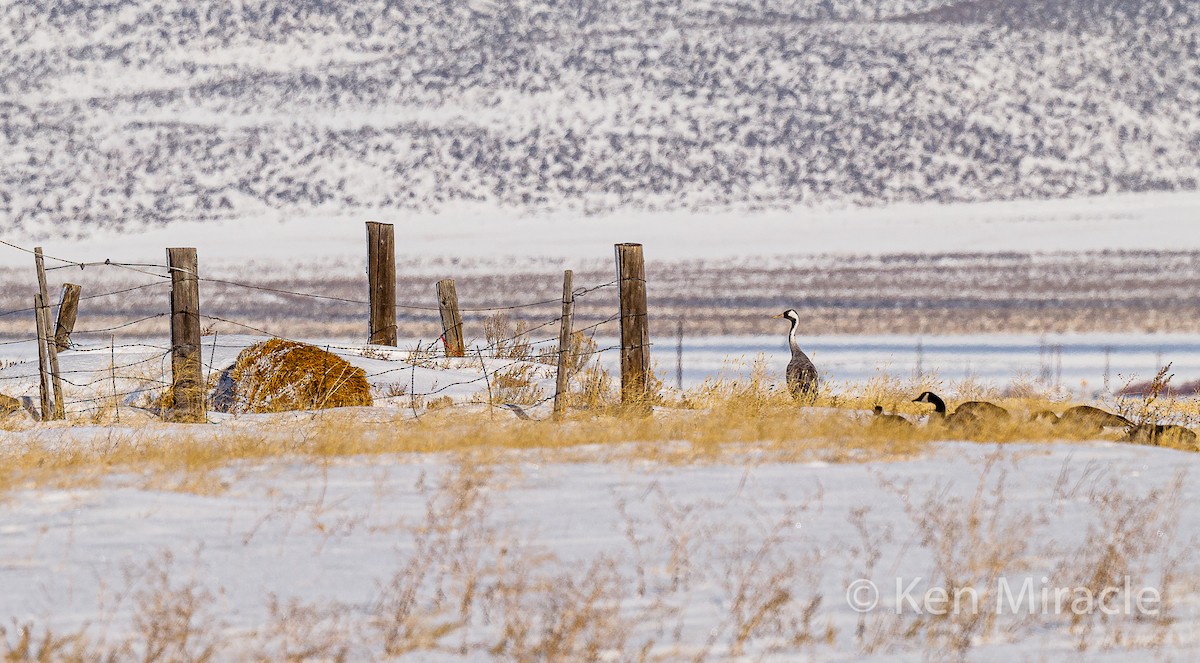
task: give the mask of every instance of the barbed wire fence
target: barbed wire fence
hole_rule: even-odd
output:
[[[40,324],[50,322],[50,301],[45,295],[45,272],[98,269],[120,271],[149,280],[99,293],[80,294],[74,285],[77,303],[140,293],[170,296],[171,310],[129,317],[103,326],[74,329],[74,312],[64,321],[65,296],[59,301],[57,329],[23,338],[1,341],[0,346],[37,344],[38,366],[24,362],[0,372],[0,384],[38,379],[42,408],[35,408],[29,395],[20,398],[21,405],[41,421],[112,410],[119,422],[122,407],[143,410],[177,421],[205,421],[212,405],[213,376],[224,376],[230,362],[217,360],[218,349],[243,351],[249,344],[221,339],[221,327],[272,339],[317,345],[331,352],[395,364],[364,372],[369,383],[378,386],[384,376],[408,373],[408,385],[394,379],[387,398],[406,398],[413,418],[419,418],[427,400],[469,386],[487,387],[487,405],[509,407],[519,418],[530,418],[525,410],[553,401],[556,418],[565,407],[563,371],[577,371],[595,358],[610,352],[621,353],[621,395],[626,402],[649,384],[649,338],[646,330],[645,281],[640,245],[618,245],[616,280],[575,288],[567,271],[563,297],[494,305],[459,307],[453,281],[448,279],[453,296],[448,301],[439,282],[437,305],[377,296],[395,292],[394,256],[387,252],[368,251],[369,294],[366,299],[204,276],[196,266],[194,249],[170,249],[166,264],[114,261],[77,261],[0,240],[2,245],[37,256],[41,291],[33,306],[0,311],[0,318],[32,313]],[[306,341],[233,316],[200,313],[199,291],[205,285],[259,292],[299,301],[333,302],[367,308],[370,324],[365,345]],[[493,393],[511,372],[530,366],[556,364],[558,377],[552,394],[541,398],[541,388],[528,391],[538,396],[511,403]],[[418,340],[414,349],[400,349],[396,335],[396,310],[440,314],[443,333],[428,343]],[[619,312],[578,328],[573,327],[574,301],[608,289],[618,290]],[[171,342],[118,342],[118,334],[169,317]],[[46,359],[63,340],[73,353],[70,369],[54,369],[52,378],[73,389],[69,396],[49,391]],[[484,322],[485,338],[468,349],[463,343],[463,313]],[[180,388],[189,379],[203,390],[198,413],[179,413],[189,397]],[[444,371],[456,378],[441,384],[434,376],[423,391],[416,390],[418,370]],[[595,336],[618,323],[620,342],[600,347]],[[192,269],[178,267],[172,259],[178,251],[190,252]],[[368,241],[380,230],[390,237],[391,225],[368,224]],[[505,315],[516,310],[526,315],[513,329]],[[557,304],[562,313],[542,316],[536,312]],[[623,250],[637,258],[632,266],[622,257]],[[188,288],[193,289],[194,305],[189,305]],[[56,263],[42,267],[42,259]],[[479,375],[461,376],[465,370]]]

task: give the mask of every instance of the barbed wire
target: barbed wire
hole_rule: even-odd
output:
[[[369,305],[371,301],[344,297],[303,292],[268,286],[244,283],[230,280],[207,277],[199,277],[200,282],[207,282],[216,283],[277,294],[361,305]],[[561,297],[533,302],[508,305],[478,307],[459,307],[460,312],[472,313],[505,311],[561,303]],[[395,302],[395,306],[402,309],[435,312],[441,311],[441,307],[415,304],[400,302]],[[580,289],[575,296],[581,297],[593,291],[613,286],[617,282],[613,282],[589,288]]]
[[[168,280],[172,271],[191,271],[166,265],[151,263],[133,263],[117,262],[107,258],[103,261],[84,262],[69,260],[53,256],[42,256],[65,264],[45,269],[49,271],[66,268],[113,267]],[[368,300],[304,292],[225,279],[197,275],[197,279],[202,282],[214,283],[290,296],[363,305],[370,305]],[[553,298],[540,301],[507,305],[471,307],[459,307],[460,312],[492,312],[513,310],[560,303],[562,298]],[[582,297],[592,292],[617,285],[621,278],[604,284],[576,289],[572,297]],[[441,307],[399,302],[395,302],[396,308],[433,312],[440,311]],[[88,299],[126,292],[153,285],[147,284],[130,289],[86,297]],[[34,255],[35,251],[0,239],[3,244]],[[34,306],[0,313],[0,316],[21,312],[33,311]],[[161,269],[168,271],[166,275],[147,271],[141,268]]]
[[[169,352],[172,348],[146,343],[124,343],[120,344],[111,344],[88,346],[90,345],[77,345],[73,344],[70,350],[72,353],[85,354],[107,352],[111,350],[137,348],[143,348]]]
[[[0,239],[0,243],[10,247],[27,253],[31,255],[37,255],[36,251],[25,247],[20,246],[10,242]],[[81,265],[81,263],[49,255],[43,252],[42,257],[46,259],[54,260],[72,265]]]
[[[66,375],[93,374],[103,372],[112,373],[160,359],[171,354],[171,350],[169,349],[161,353],[122,365],[115,365],[92,369],[59,370],[58,374],[63,382],[76,386],[88,386],[96,382],[80,385],[60,376]],[[27,374],[0,376],[0,380],[16,380],[40,378],[40,368],[36,372]],[[105,375],[102,380],[109,380],[111,375]],[[124,379],[141,379],[127,377]]]
[[[103,383],[116,380],[135,380],[144,384],[139,389],[122,393],[102,394],[94,398],[66,400],[62,405],[99,404],[83,411],[104,407],[103,401],[145,393],[171,386],[170,382],[155,377],[118,375],[119,371],[165,359],[174,349],[142,343],[111,345],[88,347],[72,344],[72,350],[83,353],[114,352],[118,348],[145,348],[157,350],[156,354],[119,365],[114,361],[104,368],[58,371],[59,380],[71,386],[84,389]],[[412,392],[403,395],[413,398],[433,396],[454,388],[491,380],[514,367],[559,355],[561,350],[521,356],[500,352],[504,346],[562,321],[562,315],[522,330],[506,338],[492,340],[485,346],[474,348],[474,354],[481,359],[480,376],[450,382],[420,393]],[[43,258],[64,264],[47,267],[47,271],[70,268],[111,267],[155,277],[157,281],[80,297],[80,301],[109,297],[163,285],[173,271],[191,271],[160,264],[115,262],[111,259],[92,262],[75,261],[43,254]],[[219,278],[195,276],[198,281],[288,296],[363,305],[371,304],[368,300],[300,291]],[[401,367],[365,374],[368,379],[405,370],[412,370],[414,381],[416,368],[428,368],[427,361],[420,358],[421,341],[406,357],[378,357],[365,354],[372,346],[325,344],[325,348],[359,352],[364,358],[403,363]],[[562,298],[557,297],[531,302],[501,305],[460,307],[458,311],[466,313],[494,313],[562,303]],[[89,335],[109,333],[170,315],[166,313],[157,313],[103,328],[73,330],[73,335]],[[205,314],[200,318],[231,325],[275,339],[303,342],[230,318]],[[214,361],[205,361],[203,349],[229,348],[246,349],[245,344],[218,344],[215,338],[211,345],[202,345],[199,361],[210,373],[227,370],[214,366]],[[622,279],[575,289],[571,293],[573,299],[583,298],[593,292],[616,286]],[[396,302],[395,306],[401,309],[434,312],[440,311],[442,307]],[[596,329],[621,318],[619,314],[571,332],[582,333]],[[571,353],[575,357],[596,355],[620,348],[620,345]],[[42,371],[39,367],[37,372],[26,375],[1,376],[0,380],[24,380],[40,378]],[[529,347],[557,341],[557,336],[527,341]],[[488,358],[513,360],[490,369],[483,360]],[[27,253],[36,254],[33,250],[0,239],[2,244]],[[93,380],[74,381],[66,376],[96,374]],[[0,317],[37,309],[32,307],[0,312]],[[36,342],[38,338],[4,341],[0,345]],[[523,407],[536,407],[553,399],[552,395]],[[166,270],[166,275],[148,270]],[[166,365],[161,368],[165,377]]]
[[[78,330],[72,331],[72,335],[84,335],[106,333],[130,327],[145,322],[152,320],[169,316],[171,314],[164,312],[146,316],[144,317],[106,328],[93,329],[89,330]]]
[[[73,405],[77,405],[85,403],[96,403],[98,404],[88,408],[81,408],[77,411],[85,412],[107,406],[103,401],[111,399],[122,399],[134,395],[148,394],[154,387],[148,388],[140,388],[124,392],[101,394],[94,398],[67,400],[64,401],[64,406]],[[154,381],[164,385],[169,386],[169,383],[161,381]]]
[[[107,292],[83,296],[79,297],[79,301],[85,301],[117,295],[162,285],[165,285],[160,282],[155,282]],[[29,307],[0,312],[0,317],[18,313],[31,312],[35,310],[35,307]]]

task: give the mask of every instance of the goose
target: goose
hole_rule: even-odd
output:
[[[936,415],[940,416],[948,426],[965,426],[979,423],[985,420],[999,420],[1008,419],[1010,415],[1007,410],[991,403],[979,401],[972,401],[963,403],[952,413],[947,413],[945,401],[931,391],[925,391],[912,402],[928,403],[934,405]]]
[[[1131,424],[1124,441],[1155,446],[1159,446],[1165,441],[1175,444],[1181,444],[1194,447],[1197,442],[1197,434],[1193,431],[1182,426],[1174,425],[1146,424],[1136,425]]]
[[[788,309],[772,319],[786,319],[790,321],[791,325],[788,337],[792,357],[787,367],[786,376],[788,388],[794,397],[809,396],[815,395],[818,387],[818,374],[815,366],[806,354],[800,349],[796,339],[796,332],[799,321],[799,314],[793,309]]]
[[[894,414],[884,414],[882,405],[874,405],[874,416],[872,420],[872,426],[890,426],[913,427],[912,422],[902,416]]]
[[[1097,434],[1103,432],[1103,428],[1114,427],[1127,427],[1133,424],[1125,417],[1090,406],[1082,405],[1069,408],[1063,412],[1061,416],[1047,410],[1036,413],[1031,416],[1031,421],[1048,420],[1052,425],[1063,426],[1089,434]]]

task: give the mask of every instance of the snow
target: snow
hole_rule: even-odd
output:
[[[834,640],[790,648],[766,660],[791,660],[802,651],[826,660],[908,660],[928,645],[902,639],[871,657],[856,647],[854,633],[859,615],[846,603],[847,586],[865,574],[852,512],[864,508],[867,528],[879,539],[880,565],[866,577],[881,588],[882,602],[868,619],[888,619],[896,579],[938,579],[935,557],[906,507],[932,496],[969,499],[985,475],[988,488],[1003,475],[1002,524],[1037,511],[1045,518],[1021,533],[1028,552],[1004,571],[1014,587],[1025,579],[1065,578],[1055,564],[1064,552],[1077,549],[1098,518],[1096,496],[1116,488],[1132,499],[1166,486],[1177,473],[1186,473],[1180,499],[1192,503],[1200,490],[1195,474],[1200,456],[1141,447],[1090,443],[1052,446],[944,444],[918,459],[896,463],[717,464],[681,467],[654,464],[564,463],[524,456],[500,465],[487,488],[485,524],[504,533],[501,540],[544,556],[543,566],[578,579],[590,561],[609,554],[626,582],[633,584],[640,554],[652,589],[670,584],[655,524],[673,509],[700,538],[689,545],[697,568],[684,589],[660,595],[682,609],[682,643],[697,648],[721,622],[730,600],[717,568],[703,567],[754,548],[774,522],[787,521],[774,554],[811,564],[796,579],[797,602],[822,594],[815,623],[834,627]],[[455,469],[451,459],[436,454],[344,460],[322,468],[287,462],[223,471],[228,487],[214,495],[161,492],[115,477],[95,487],[17,491],[7,497],[0,549],[0,613],[65,632],[84,625],[121,633],[133,609],[127,585],[141,586],[165,550],[174,556],[169,569],[176,584],[191,579],[215,596],[213,622],[236,648],[236,637],[266,622],[268,597],[345,605],[352,620],[368,620],[391,576],[415,554],[410,529],[422,522],[431,486]],[[1002,615],[996,632],[980,635],[973,644],[971,660],[1060,659],[1075,654],[1076,640],[1064,618],[1036,616],[1031,623]],[[1185,556],[1176,576],[1181,591],[1172,600],[1169,645],[1158,654],[1187,658],[1197,655],[1198,594],[1184,585],[1197,571],[1194,556]],[[1189,507],[1169,518],[1172,555],[1200,535],[1200,514]],[[1102,646],[1111,633],[1103,627],[1091,636],[1089,660],[1125,660],[1129,652]],[[1156,585],[1164,569],[1156,557],[1131,578],[1135,587]],[[1136,639],[1151,627],[1130,618],[1108,625]],[[445,651],[420,654],[419,660],[491,660],[484,653],[461,657]],[[351,658],[363,658],[374,642],[367,634],[354,641]],[[635,628],[634,640],[661,637],[648,622]],[[620,610],[633,615],[641,604],[635,596],[625,596]],[[644,539],[635,551],[626,534],[631,522]],[[485,633],[494,627],[476,620],[470,630]],[[729,634],[720,634],[717,652],[727,645]]]
[[[471,356],[455,359],[440,357],[410,364],[408,358],[416,343],[405,349],[360,344],[343,344],[321,340],[310,341],[344,358],[352,365],[365,371],[377,405],[408,407],[411,400],[407,394],[429,395],[435,398],[447,397],[458,404],[487,393],[484,365],[490,375],[521,363],[510,359]],[[72,349],[59,354],[60,373],[63,377],[64,398],[68,414],[85,413],[101,406],[113,394],[119,395],[124,406],[145,406],[170,383],[170,358],[167,352],[169,342],[164,339],[161,344],[145,343],[120,343],[115,347],[101,345]],[[38,371],[35,343],[27,342],[6,346],[9,355],[19,358],[19,362],[0,370],[0,390],[11,396],[36,400],[38,396]],[[204,371],[210,376],[232,366],[241,350],[268,338],[248,335],[219,335],[202,337]],[[534,364],[533,379],[547,393],[552,395],[554,380],[550,365]],[[405,396],[388,396],[392,386],[403,387]]]
[[[266,213],[221,221],[179,222],[164,228],[150,227],[134,233],[89,229],[87,241],[37,241],[33,231],[6,233],[5,239],[24,246],[43,245],[47,253],[75,261],[160,262],[166,246],[196,246],[202,262],[242,263],[252,260],[301,262],[316,260],[362,263],[365,220],[397,224],[397,256],[505,259],[552,258],[594,261],[611,255],[613,243],[643,242],[648,260],[712,259],[824,254],[973,253],[1128,250],[1200,250],[1200,233],[1192,231],[1200,213],[1200,193],[1158,193],[1069,198],[1064,200],[944,204],[931,203],[862,207],[833,207],[747,213],[695,212],[679,213],[626,211],[583,218],[571,213],[518,214],[486,205],[461,204],[439,214],[366,208],[351,215],[337,209],[301,214]],[[30,257],[13,249],[0,251],[0,266],[26,266]]]

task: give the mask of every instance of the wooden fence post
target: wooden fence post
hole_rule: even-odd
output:
[[[650,343],[648,330],[646,284],[642,245],[633,243],[615,244],[615,249],[619,287],[621,348],[621,387],[622,403],[628,405],[648,405],[651,372]]]
[[[444,279],[436,285],[447,357],[465,357],[465,349],[461,317],[454,279]]]
[[[79,285],[67,283],[63,286],[58,312],[56,329],[54,338],[56,347],[60,351],[64,351],[70,348],[70,337],[76,322],[81,289]]]
[[[395,251],[394,225],[367,221],[369,301],[369,334],[368,343],[396,347],[397,343]]]
[[[568,361],[571,342],[573,310],[574,306],[573,287],[573,270],[565,270],[564,275],[561,322],[558,349],[558,356],[556,386],[553,409],[554,415],[559,418],[565,410],[568,385]]]
[[[197,252],[195,248],[167,248],[167,263],[170,270],[172,287],[171,300],[172,395],[174,402],[170,417],[173,421],[186,422],[202,422],[206,420],[204,399],[205,389],[202,372],[199,288]]]
[[[49,360],[50,375],[53,395],[53,419],[65,420],[65,403],[62,384],[60,366],[57,354],[57,348],[51,335],[52,325],[52,316],[48,298],[42,297],[42,307],[43,327],[45,335],[46,352]]]
[[[35,247],[35,262],[39,287],[37,308],[36,312],[41,322],[41,331],[39,335],[40,352],[44,352],[48,363],[50,380],[53,392],[52,412],[43,416],[44,420],[65,418],[65,407],[63,401],[62,386],[56,346],[51,337],[51,320],[50,307],[44,262],[43,251],[41,247]]]
[[[676,358],[676,375],[677,389],[682,395],[683,389],[683,341],[684,335],[682,318],[677,321],[677,335]]]
[[[42,314],[42,299],[40,293],[35,293],[33,310],[36,324],[38,355],[40,411],[42,421],[50,421],[52,416],[51,407],[49,368],[47,363],[45,318]]]

